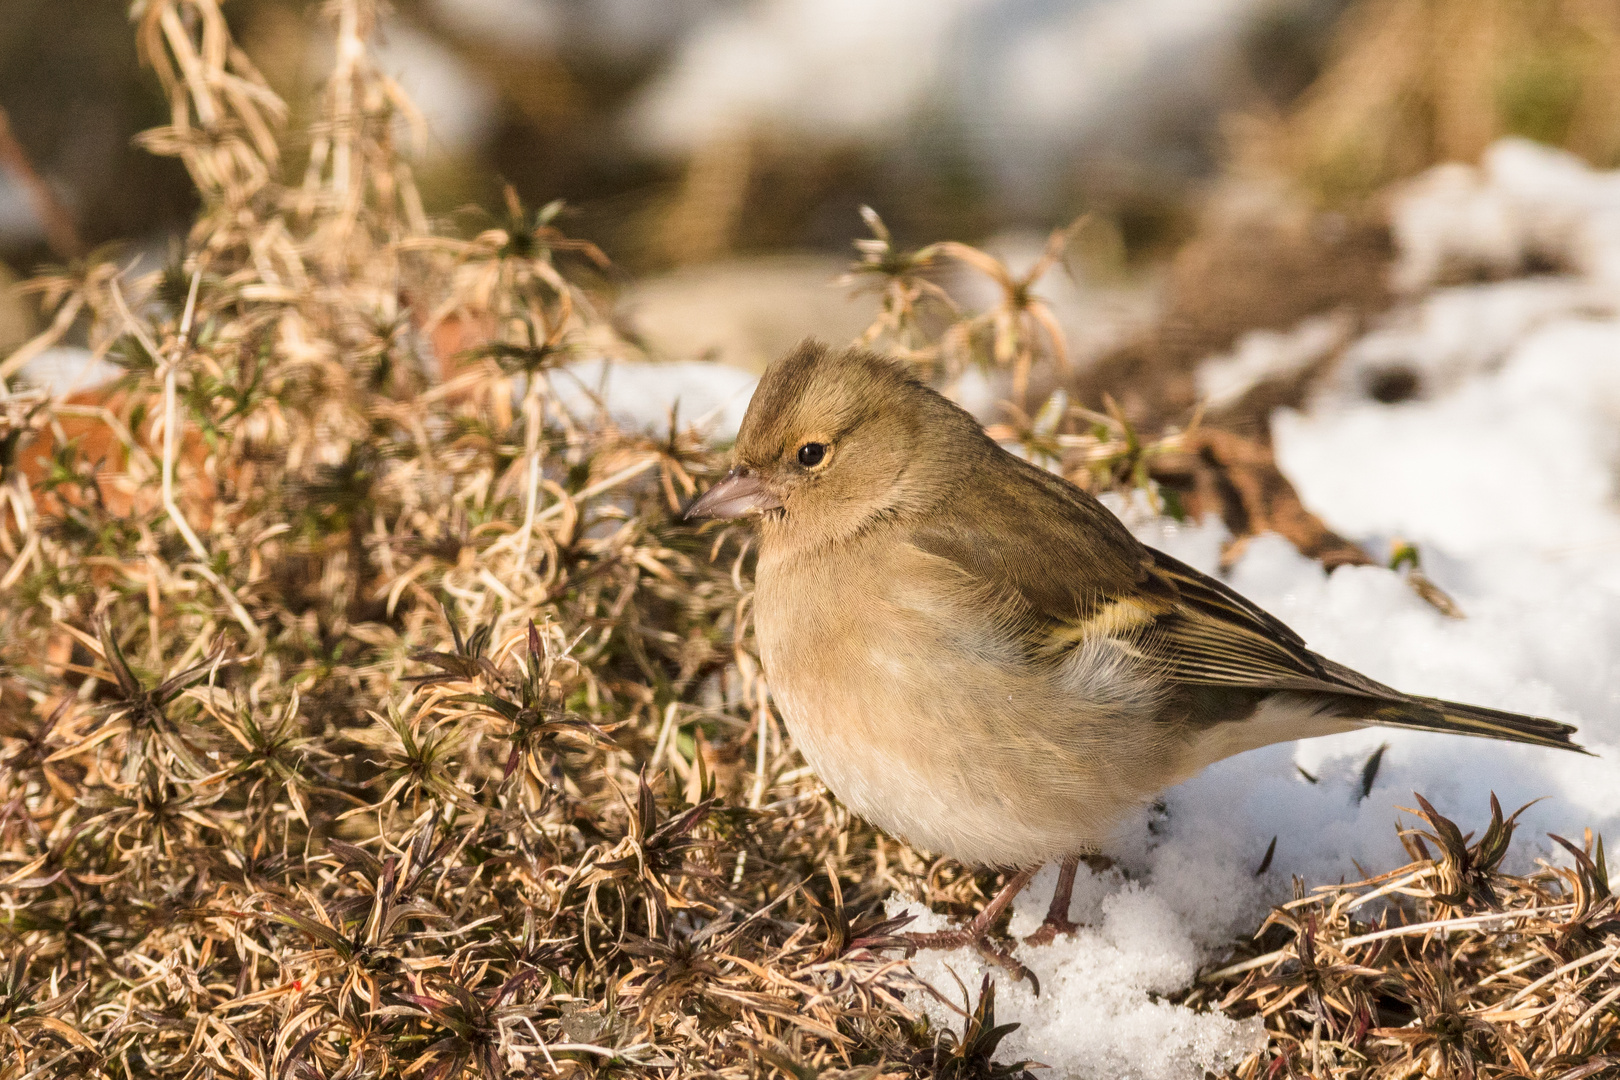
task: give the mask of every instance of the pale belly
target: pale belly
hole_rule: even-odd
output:
[[[756,601],[757,627],[767,679],[794,742],[822,781],[856,814],[917,846],[975,864],[1024,866],[1096,848],[1119,821],[1173,780],[1167,730],[1152,722],[1156,704],[1117,657],[1099,655],[1040,677],[1021,665],[1017,652],[984,618],[967,618],[956,606],[966,599],[906,567],[873,568],[838,587],[839,603],[808,604],[802,597],[828,593],[779,576],[762,564]]]
[[[976,754],[960,746],[928,747],[898,745],[848,736],[851,714],[804,704],[790,691],[777,697],[790,733],[811,769],[856,815],[917,847],[977,865],[1025,866],[1096,848],[1119,818],[1137,804],[1101,792],[1058,795],[1048,778],[1030,774],[1030,761],[980,745]],[[859,721],[882,720],[870,713]]]

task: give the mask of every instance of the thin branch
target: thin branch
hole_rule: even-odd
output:
[[[72,216],[50,185],[36,170],[26,150],[16,138],[5,109],[0,106],[0,164],[12,171],[27,189],[52,252],[61,260],[70,261],[82,256],[84,249]]]

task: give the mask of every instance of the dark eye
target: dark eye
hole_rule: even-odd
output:
[[[822,462],[825,456],[827,447],[823,443],[811,442],[801,446],[797,452],[797,459],[800,465],[808,468],[814,467]]]

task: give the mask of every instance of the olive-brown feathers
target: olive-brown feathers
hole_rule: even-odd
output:
[[[863,350],[836,352],[810,340],[767,370],[743,420],[736,447],[737,467],[758,474],[783,503],[783,512],[764,522],[763,539],[768,546],[816,547],[859,533],[880,521],[933,505],[959,482],[964,454],[971,458],[993,449],[972,417],[923,385],[895,363]],[[799,451],[813,442],[826,450],[813,466],[800,464]]]

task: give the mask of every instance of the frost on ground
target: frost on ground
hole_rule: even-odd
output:
[[[1484,171],[1418,185],[1398,212],[1402,236],[1430,247],[1405,253],[1408,285],[1459,261],[1512,267],[1552,261],[1572,274],[1430,291],[1348,348],[1338,372],[1302,411],[1278,414],[1273,431],[1279,464],[1329,526],[1382,552],[1394,536],[1417,544],[1427,572],[1468,615],[1450,621],[1420,600],[1393,571],[1350,566],[1325,574],[1278,537],[1252,542],[1227,580],[1299,631],[1315,650],[1404,690],[1543,715],[1573,723],[1595,758],[1478,739],[1376,729],[1258,750],[1218,764],[1165,795],[1162,806],[1124,827],[1110,851],[1119,869],[1095,876],[1082,868],[1071,917],[1087,925],[1075,938],[1015,952],[1042,980],[1041,997],[994,966],[997,1022],[1022,1025],[1001,1043],[998,1059],[1044,1062],[1053,1077],[1193,1078],[1235,1062],[1264,1042],[1260,1027],[1154,1000],[1188,985],[1199,965],[1217,959],[1222,943],[1258,924],[1267,906],[1288,897],[1292,874],[1314,883],[1354,879],[1408,862],[1392,826],[1417,790],[1466,829],[1482,826],[1492,791],[1509,811],[1534,799],[1506,868],[1518,871],[1554,854],[1544,834],[1620,833],[1620,320],[1613,315],[1620,244],[1603,247],[1620,177],[1590,173],[1560,155],[1515,143],[1493,152]],[[1213,572],[1222,538],[1219,526],[1189,527],[1130,514],[1142,540]],[[973,1004],[985,964],[976,953],[962,950],[919,955],[914,970],[959,1008]],[[1469,252],[1468,214],[1440,198],[1459,189],[1498,217],[1491,251]],[[1048,866],[1014,907],[1012,935],[1030,933],[1044,914],[1056,877]],[[1210,386],[1286,354],[1278,339],[1239,349]],[[1411,369],[1410,400],[1384,404],[1369,373],[1396,362]],[[961,1014],[920,992],[910,1002],[937,1022],[961,1029]],[[1363,764],[1387,742],[1372,791],[1360,798]],[[1292,353],[1312,354],[1317,330],[1306,327]],[[1267,874],[1253,875],[1273,835],[1278,846]],[[945,920],[923,912],[919,929],[941,928]],[[890,910],[920,911],[897,896]]]

